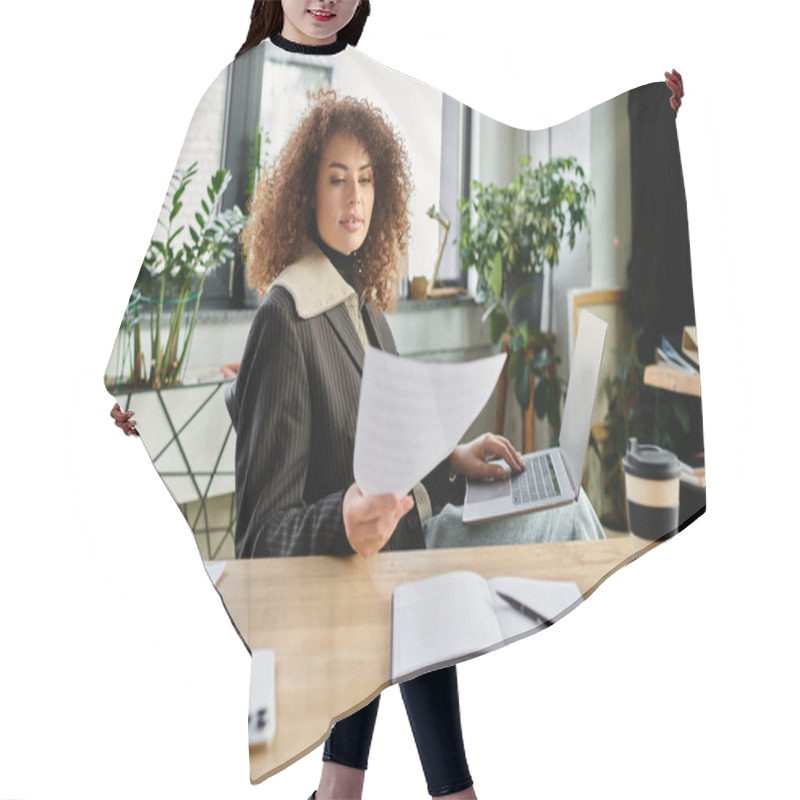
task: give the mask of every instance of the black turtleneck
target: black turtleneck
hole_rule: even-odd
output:
[[[325,255],[331,262],[346,282],[358,292],[356,284],[356,262],[357,252],[348,255],[335,250],[324,242],[315,230],[312,235],[315,242]]]
[[[284,38],[279,32],[270,36],[270,41],[276,46],[289,52],[313,55],[331,55],[336,54],[344,50],[347,46],[347,41],[344,39],[339,39],[331,44],[323,45],[306,45],[297,43]]]
[[[348,255],[340,252],[332,248],[323,241],[316,230],[312,234],[313,239],[323,253],[330,261],[337,270],[343,279],[359,294],[360,290],[357,284],[358,273],[357,268],[357,251]],[[375,335],[371,328],[367,328],[366,333],[370,344],[375,347],[379,346],[375,338]]]

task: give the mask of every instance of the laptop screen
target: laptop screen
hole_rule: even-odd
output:
[[[575,490],[576,496],[581,482],[586,452],[588,446],[592,413],[595,400],[607,329],[607,323],[583,309],[579,315],[578,329],[566,397],[560,439],[560,450]]]

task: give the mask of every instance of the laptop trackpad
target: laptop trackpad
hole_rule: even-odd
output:
[[[506,498],[511,495],[511,478],[500,481],[492,482],[469,481],[469,503],[479,503]]]

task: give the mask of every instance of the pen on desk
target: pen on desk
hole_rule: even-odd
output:
[[[497,594],[513,608],[546,627],[550,626],[554,623],[545,616],[519,601],[497,590]]]

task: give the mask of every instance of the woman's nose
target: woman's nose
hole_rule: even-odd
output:
[[[357,205],[361,200],[361,188],[358,181],[355,180],[350,183],[347,200],[352,205]]]

